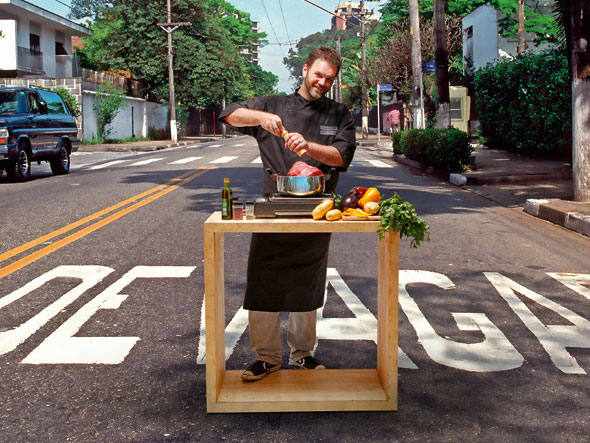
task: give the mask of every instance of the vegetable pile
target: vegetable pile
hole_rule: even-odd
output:
[[[418,216],[413,205],[403,199],[396,193],[393,197],[381,201],[379,215],[381,216],[380,221],[381,226],[377,232],[380,240],[390,228],[399,233],[400,238],[406,237],[411,238],[410,246],[416,248],[424,240],[430,241],[429,227],[427,223]]]
[[[338,220],[345,216],[354,217],[358,219],[368,219],[370,215],[379,215],[380,226],[377,232],[380,240],[384,235],[389,229],[399,233],[400,238],[406,237],[410,238],[410,246],[416,248],[425,240],[430,241],[429,225],[419,217],[411,203],[403,199],[396,193],[390,198],[383,198],[376,188],[370,188],[354,187],[343,197],[337,194],[333,194],[333,204],[325,202],[314,210],[314,219],[319,220],[325,218],[332,221]]]

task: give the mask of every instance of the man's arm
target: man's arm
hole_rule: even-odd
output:
[[[230,125],[236,127],[259,126],[279,137],[284,129],[281,118],[278,115],[262,111],[245,108],[238,108],[224,118],[224,121]]]

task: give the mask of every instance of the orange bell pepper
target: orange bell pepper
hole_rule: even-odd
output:
[[[371,187],[366,191],[362,198],[358,201],[358,206],[363,207],[368,202],[379,202],[381,198],[380,194],[377,188]]]

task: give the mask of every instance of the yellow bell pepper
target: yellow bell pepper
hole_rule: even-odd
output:
[[[374,202],[378,203],[380,201],[381,197],[379,192],[376,188],[372,187],[368,189],[367,190],[363,196],[358,202],[359,207],[364,207],[365,204],[369,202]]]

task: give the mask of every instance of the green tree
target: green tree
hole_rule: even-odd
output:
[[[484,4],[488,3],[497,10],[506,15],[500,22],[502,36],[515,38],[517,34],[518,22],[518,0],[447,0],[446,15],[453,17],[462,17]],[[535,33],[537,45],[546,41],[555,42],[557,30],[554,18],[540,2],[532,1],[525,2],[525,31]],[[381,26],[379,32],[379,46],[383,46],[392,36],[395,25],[408,16],[408,0],[390,0],[380,9],[381,15]],[[420,15],[427,19],[431,19],[433,15],[433,0],[419,0]]]
[[[105,139],[111,132],[113,128],[106,128],[111,124],[121,108],[124,98],[125,92],[115,88],[108,82],[98,86],[93,105],[97,120],[98,137]]]
[[[191,26],[181,28],[173,33],[175,82],[176,96],[179,105],[186,109],[193,107],[201,109],[210,104],[220,104],[223,91],[223,83],[220,79],[225,80],[228,100],[236,100],[254,96],[254,89],[248,68],[249,63],[241,53],[241,49],[266,36],[262,33],[253,33],[248,14],[240,11],[222,0],[176,0],[172,6],[172,21],[191,21]],[[92,25],[94,35],[85,39],[85,46],[82,59],[88,67],[99,70],[108,70],[124,72],[143,81],[150,99],[168,101],[167,34],[157,25],[166,15],[166,2],[113,0],[111,7],[105,9]],[[265,81],[273,82],[273,77],[265,76]],[[276,81],[268,89],[275,87]]]
[[[85,18],[93,21],[97,19],[112,2],[105,0],[71,0],[70,5],[70,13],[68,14],[69,18],[80,20]]]

